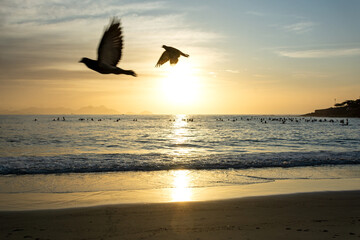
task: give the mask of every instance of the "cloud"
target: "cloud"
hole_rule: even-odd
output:
[[[6,0],[1,3],[1,14],[4,15],[7,23],[15,23],[19,24],[24,23],[38,23],[43,24],[56,23],[78,19],[101,18],[112,16],[122,16],[128,14],[144,13],[145,12],[162,10],[166,7],[165,3],[161,1],[126,3],[120,2],[116,3],[111,0],[96,1],[92,0],[88,1],[80,1],[66,0],[60,1],[54,0],[50,1],[42,0],[34,0],[30,1],[18,0]]]
[[[341,57],[360,56],[360,48],[350,48],[348,49],[320,49],[308,50],[304,50],[290,51],[292,50],[286,51],[281,51],[277,52],[278,55],[291,58],[326,58]]]
[[[327,73],[319,72],[301,71],[295,71],[297,72],[293,72],[292,75],[294,78],[303,79],[321,79],[328,78],[331,76]]]
[[[237,74],[235,73],[239,73],[239,71],[237,70],[226,69],[228,70],[224,70],[227,72]]]
[[[306,33],[307,32],[311,31],[316,24],[312,22],[308,21],[303,21],[305,22],[300,22],[293,24],[282,27],[287,31],[292,32],[298,34]]]
[[[254,11],[247,11],[246,14],[256,16],[264,16],[264,14],[260,12]]]
[[[192,56],[201,52],[206,52],[206,60],[219,59],[216,49],[209,49],[208,43],[221,40],[222,36],[210,30],[196,27],[188,19],[188,11],[175,10],[163,1],[115,1],[111,0],[97,1],[91,0],[85,1],[55,0],[50,1],[42,0],[27,1],[23,0],[5,0],[0,2],[0,51],[2,56],[0,60],[0,71],[4,73],[0,78],[1,82],[19,79],[26,79],[34,81],[35,79],[50,80],[86,78],[84,79],[99,79],[99,75],[93,74],[85,77],[88,70],[77,62],[82,57],[96,58],[96,50],[105,26],[107,25],[111,16],[117,16],[121,17],[124,36],[124,44],[123,55],[120,65],[127,69],[135,69],[140,72],[139,76],[144,76],[153,66],[162,52],[161,46],[166,43],[178,47]]]
[[[269,76],[262,74],[253,74],[253,77],[258,78],[266,78]]]

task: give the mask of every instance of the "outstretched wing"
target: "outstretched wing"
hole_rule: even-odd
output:
[[[120,59],[121,59],[123,43],[122,36],[121,28],[119,19],[113,18],[110,24],[110,25],[104,33],[104,34],[98,48],[98,60],[100,63],[104,63],[112,66],[116,66]]]
[[[157,63],[156,66],[157,67],[159,67],[165,63],[170,59],[169,56],[169,55],[168,51],[164,51]]]
[[[178,57],[174,57],[170,58],[170,64],[173,65],[177,64],[178,60],[179,60]]]

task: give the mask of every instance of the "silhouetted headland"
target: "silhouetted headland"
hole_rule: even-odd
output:
[[[358,100],[348,100],[341,103],[338,103],[334,105],[335,106],[330,108],[324,109],[319,109],[314,111],[314,112],[303,115],[303,116],[324,117],[355,117],[360,118],[360,99],[356,99]]]

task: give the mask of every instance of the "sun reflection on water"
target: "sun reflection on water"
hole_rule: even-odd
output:
[[[175,118],[173,124],[173,128],[171,138],[174,145],[176,146],[176,150],[174,152],[175,155],[184,155],[189,153],[189,148],[183,146],[188,142],[188,130],[186,127],[188,123],[187,120],[186,122],[187,116],[184,114],[177,114]]]
[[[176,170],[171,173],[171,177],[173,178],[172,183],[173,187],[172,189],[171,198],[173,202],[186,201],[190,201],[192,198],[192,190],[190,187],[191,175],[189,170]],[[188,134],[189,134],[187,127],[188,123],[187,120],[187,116],[183,114],[180,114],[175,117],[173,124],[173,128],[171,138],[171,140],[175,146],[174,155],[186,155],[190,153],[189,149],[186,145],[189,140]]]
[[[186,201],[190,201],[192,197],[192,190],[190,187],[189,188],[191,179],[190,172],[189,170],[177,170],[173,172],[173,180],[172,199],[173,202]]]

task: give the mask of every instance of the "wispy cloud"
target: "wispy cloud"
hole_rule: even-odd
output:
[[[1,12],[5,17],[7,23],[15,23],[19,24],[24,23],[38,23],[42,24],[55,23],[74,20],[77,19],[102,18],[110,16],[122,16],[128,14],[135,14],[153,11],[158,11],[166,8],[165,2],[159,1],[128,3],[115,2],[110,0],[98,1],[91,0],[87,1],[77,1],[69,0],[57,1],[35,0],[31,1],[17,0],[9,1],[11,0],[4,0],[1,4]]]
[[[228,69],[224,71],[226,71],[227,72],[235,74],[240,72],[238,70],[234,70]]]
[[[350,48],[348,49],[323,49],[303,50],[299,50],[293,51],[295,50],[287,50],[276,52],[279,54],[278,55],[291,58],[324,58],[341,57],[360,56],[360,48]]]
[[[292,73],[292,75],[294,78],[303,79],[319,79],[328,78],[331,76],[327,73],[320,72],[304,71],[296,71]]]
[[[206,44],[219,40],[223,37],[208,29],[194,27],[193,23],[188,21],[187,12],[173,9],[163,1],[116,1],[110,0],[98,1],[92,0],[84,1],[62,0],[35,0],[31,1],[21,0],[2,0],[0,4],[0,51],[2,55],[0,59],[0,71],[5,72],[0,78],[2,82],[20,78],[32,80],[37,78],[41,79],[58,80],[59,76],[66,78],[83,78],[80,71],[88,71],[78,63],[79,58],[84,56],[96,59],[96,50],[104,28],[108,23],[109,17],[116,16],[121,17],[124,35],[124,52],[121,64],[126,68],[133,68],[143,72],[141,76],[145,76],[148,68],[152,68],[162,51],[161,46],[167,44],[176,46],[193,56],[204,49],[209,48]],[[213,51],[206,50],[214,55],[206,54],[206,59],[219,59]],[[86,79],[99,79],[98,75],[93,74]],[[23,69],[21,76],[17,73],[19,68]],[[62,74],[54,74],[57,70],[65,72]]]
[[[268,75],[260,74],[253,74],[253,77],[258,78],[264,78],[268,77]]]
[[[246,14],[256,16],[264,16],[264,14],[260,12],[256,11],[247,11]]]
[[[299,34],[305,33],[311,31],[316,24],[312,22],[308,21],[302,21],[304,22],[300,22],[293,24],[284,26],[283,28],[287,31]]]

